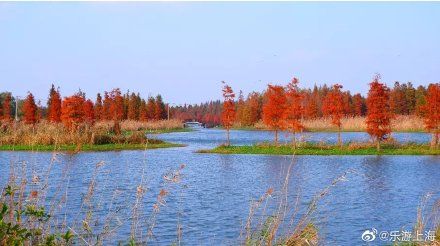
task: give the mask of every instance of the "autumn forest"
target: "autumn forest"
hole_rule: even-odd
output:
[[[0,98],[0,113],[4,129],[15,117],[26,124],[32,125],[44,120],[50,123],[62,123],[66,129],[74,130],[81,125],[92,125],[96,122],[103,121],[120,122],[126,120],[145,122],[151,122],[169,119],[174,119],[182,122],[194,120],[203,123],[205,127],[215,127],[221,125],[228,129],[236,127],[240,128],[261,125],[276,132],[280,130],[287,130],[296,133],[307,130],[302,121],[323,118],[328,118],[336,131],[341,131],[341,120],[345,118],[366,116],[367,130],[376,140],[384,140],[390,132],[390,122],[393,117],[400,115],[405,115],[424,118],[426,131],[434,133],[433,143],[437,146],[439,127],[439,84],[431,84],[427,87],[420,85],[415,89],[411,82],[405,83],[395,82],[391,89],[379,82],[380,77],[376,76],[372,83],[367,97],[343,89],[343,85],[335,84],[330,86],[326,84],[312,88],[301,88],[297,77],[285,86],[269,84],[267,90],[263,92],[253,92],[245,96],[240,90],[237,96],[225,82],[223,90],[224,102],[219,100],[193,105],[182,105],[169,107],[159,94],[155,97],[142,98],[139,92],[127,92],[123,94],[120,89],[115,89],[102,93],[98,93],[95,99],[87,98],[85,93],[80,91],[70,96],[62,96],[59,87],[51,86],[46,104],[35,100],[33,94],[29,92],[25,99],[16,101],[11,93],[3,92]],[[339,135],[338,143],[342,143]]]

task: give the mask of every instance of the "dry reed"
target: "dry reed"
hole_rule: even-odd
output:
[[[121,129],[126,134],[116,135],[112,133],[113,122],[107,121],[99,122],[92,126],[86,125],[82,125],[75,131],[71,131],[64,128],[62,124],[58,123],[50,123],[42,121],[34,125],[28,125],[21,122],[4,124],[0,128],[0,145],[20,145],[31,146],[42,145],[47,146],[101,144],[111,144],[115,143],[122,144],[126,143],[133,144],[142,144],[146,142],[145,132],[149,131],[174,129],[183,127],[181,122],[174,120],[167,121],[162,121],[147,122],[127,121],[121,122]]]
[[[399,132],[416,132],[425,131],[423,121],[420,117],[415,116],[411,116],[397,115],[392,121],[391,125],[392,131]],[[337,131],[337,128],[331,124],[331,119],[327,118],[320,118],[318,119],[308,119],[303,121],[306,131]],[[346,117],[342,119],[342,131],[366,131],[365,117]],[[255,129],[267,130],[268,129],[261,120],[254,125]],[[237,125],[238,129],[240,127]]]

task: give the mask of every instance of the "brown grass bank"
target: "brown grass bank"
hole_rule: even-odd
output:
[[[8,124],[3,124],[0,128],[0,146],[20,146],[21,148],[35,146],[48,146],[56,148],[58,146],[98,146],[107,145],[107,151],[109,145],[127,146],[140,145],[147,143],[152,145],[159,144],[164,147],[166,146],[163,141],[152,138],[147,139],[146,132],[154,132],[167,131],[175,129],[183,129],[183,125],[178,121],[174,120],[170,121],[144,122],[124,121],[120,123],[122,134],[115,134],[113,130],[113,122],[99,122],[91,126],[85,124],[78,127],[77,131],[71,131],[67,129],[60,123],[50,123],[43,121],[34,125],[27,125],[21,122]]]
[[[423,121],[420,117],[414,116],[405,116],[401,115],[395,117],[392,121],[392,132],[425,132]],[[320,118],[318,119],[304,120],[304,124],[306,131],[327,132],[331,132],[338,130],[331,124],[331,120],[328,118]],[[346,117],[342,119],[342,131],[350,132],[359,131],[366,131],[365,117]],[[261,121],[256,123],[253,127],[248,128],[253,129],[267,130],[267,127]],[[246,128],[239,125],[236,125],[236,128]]]

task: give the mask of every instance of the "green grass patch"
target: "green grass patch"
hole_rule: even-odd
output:
[[[324,145],[307,143],[294,149],[292,145],[282,145],[276,146],[268,144],[263,144],[239,146],[219,146],[213,149],[203,150],[199,150],[198,153],[234,154],[251,154],[274,155],[354,155],[440,155],[440,149],[430,149],[429,145],[421,144],[404,144],[400,145],[394,144],[383,144],[380,151],[377,151],[376,147],[370,144],[360,144],[352,143],[346,144],[341,147],[336,145]]]
[[[140,144],[112,144],[90,145],[90,144],[78,146],[76,145],[61,145],[57,146],[51,145],[0,145],[0,151],[40,151],[44,152],[49,151],[90,151],[110,151],[131,150],[135,150],[156,149],[161,148],[182,147],[186,145],[164,142],[162,143]]]

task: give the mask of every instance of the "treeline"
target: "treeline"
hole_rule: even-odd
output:
[[[124,120],[147,121],[167,119],[167,107],[160,94],[155,97],[142,98],[139,93],[129,92],[123,94],[118,88],[110,91],[106,91],[102,94],[98,92],[95,102],[87,98],[84,92],[80,91],[70,96],[62,97],[59,89],[52,85],[49,94],[46,106],[42,106],[40,102],[36,102],[33,94],[29,92],[25,99],[19,100],[13,97],[11,93],[0,93],[0,119],[4,122],[11,122],[17,114],[17,119],[27,124],[33,124],[37,123],[43,119],[53,123],[63,123],[67,128],[72,129],[82,123],[92,124],[97,121],[104,120],[109,120],[120,121]]]
[[[175,106],[170,108],[172,118],[181,120],[182,121],[196,121],[204,123],[206,127],[220,126],[221,122],[221,116],[222,106],[220,100],[212,101],[205,103],[190,105],[185,104],[182,106]]]
[[[390,90],[390,95],[389,100],[391,112],[397,115],[415,115],[422,116],[423,112],[422,107],[425,103],[425,97],[427,92],[427,88],[421,85],[415,88],[411,82],[404,83],[396,82]],[[263,105],[266,100],[265,95],[266,91],[261,92],[251,92],[246,96],[240,91],[234,101],[236,113],[235,122],[242,126],[252,126],[256,123],[262,120]],[[222,106],[220,101],[210,101],[212,102],[192,105],[186,105],[172,108],[172,117],[183,120],[196,120],[210,126],[216,126],[220,125],[221,113]],[[325,116],[324,103],[325,99],[332,89],[332,87],[325,84],[321,86],[316,85],[312,88],[299,88],[301,104],[304,108],[302,115],[303,119],[315,119]],[[341,90],[343,113],[345,117],[362,116],[366,116],[367,111],[366,98],[359,93],[352,94],[349,90]]]
[[[317,117],[321,115],[331,119],[331,124],[338,129],[338,144],[342,147],[341,131],[342,123],[341,118],[349,116],[366,116],[365,123],[367,127],[367,131],[377,145],[378,151],[380,147],[380,142],[388,139],[391,132],[391,120],[398,114],[420,114],[424,119],[425,129],[432,134],[431,146],[438,146],[440,130],[440,83],[429,84],[427,90],[421,85],[416,91],[410,83],[404,84],[396,83],[392,90],[380,81],[380,75],[376,75],[371,83],[369,83],[370,88],[365,99],[359,93],[351,96],[350,92],[342,90],[343,86],[335,83],[330,89],[326,86],[311,91],[299,88],[299,80],[295,78],[285,86],[269,84],[267,90],[259,98],[252,92],[245,101],[240,93],[237,102],[232,88],[224,82],[223,92],[222,125],[227,131],[227,145],[229,145],[229,131],[235,121],[242,123],[252,118],[254,124],[258,119],[257,115],[261,112],[261,118],[265,126],[275,132],[275,144],[278,144],[278,131],[287,130],[293,134],[293,146],[296,146],[295,134],[305,130],[304,119]]]
[[[64,120],[68,126],[86,122],[91,123],[102,120],[122,120],[149,121],[165,119],[168,117],[168,109],[161,96],[142,98],[139,93],[130,92],[122,93],[119,89],[98,93],[95,100],[87,99],[85,93],[80,91],[74,95],[62,98],[59,88],[52,85],[47,102],[44,106],[41,101],[36,101],[30,92],[25,99],[17,101],[18,108],[17,113],[19,119],[32,125],[44,118],[51,122],[62,122],[62,105],[65,101]],[[411,82],[403,83],[395,82],[390,91],[389,103],[391,112],[400,115],[415,115],[422,116],[423,112],[421,108],[425,103],[427,88],[423,86],[414,87]],[[171,118],[186,121],[196,120],[203,123],[208,127],[221,126],[221,119],[222,103],[218,100],[199,104],[172,106],[169,111]],[[234,102],[236,112],[235,123],[244,126],[252,126],[262,121],[263,104],[267,100],[265,96],[266,92],[252,92],[245,96],[240,90]],[[326,84],[310,88],[299,88],[301,104],[304,109],[301,116],[304,119],[315,119],[325,116],[324,100],[333,88]],[[354,94],[346,90],[341,90],[343,105],[343,115],[347,117],[366,115],[366,98],[359,93]],[[0,93],[0,119],[10,121],[15,117],[16,107],[15,98],[9,93]]]

